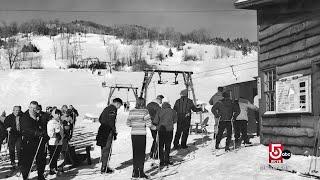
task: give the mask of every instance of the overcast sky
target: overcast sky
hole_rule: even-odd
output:
[[[218,36],[234,38],[237,37],[245,37],[253,40],[257,40],[256,12],[243,10],[235,11],[233,4],[234,0],[1,0],[0,11],[0,21],[5,21],[7,22],[16,21],[20,23],[29,19],[38,18],[49,19],[53,19],[57,18],[67,22],[78,19],[94,21],[94,22],[107,25],[120,24],[137,24],[151,27],[155,26],[160,27],[174,27],[177,31],[184,32],[189,32],[195,29],[204,28],[211,32],[213,36]],[[86,10],[91,11],[100,10],[108,12],[19,12],[5,11],[8,10],[48,10],[79,11]],[[176,10],[181,12],[175,12]]]

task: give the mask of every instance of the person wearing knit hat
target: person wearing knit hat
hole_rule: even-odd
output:
[[[197,108],[191,99],[188,98],[188,91],[187,89],[180,91],[181,98],[176,101],[173,109],[177,112],[178,118],[177,125],[177,129],[174,140],[174,149],[179,149],[180,147],[179,142],[181,137],[181,147],[185,149],[188,148],[187,143],[187,139],[189,134],[189,130],[191,121],[191,111],[196,112],[202,111],[202,108]]]
[[[152,122],[153,124],[154,120],[156,114],[161,108],[162,99],[165,97],[161,95],[158,95],[155,100],[154,100],[147,105],[147,109],[149,113]],[[158,155],[157,148],[157,129],[152,129],[150,128],[151,133],[153,138],[153,141],[151,149],[149,155],[149,157],[153,159],[157,159]],[[153,125],[152,127],[154,127]]]
[[[185,89],[180,92],[180,96],[183,96],[181,97],[186,96],[187,98],[188,94],[188,91],[189,90]]]

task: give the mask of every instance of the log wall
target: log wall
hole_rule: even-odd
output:
[[[276,68],[277,79],[297,74],[312,75],[313,113],[309,114],[271,115],[265,115],[266,101],[264,94],[264,86],[262,86],[262,98],[260,102],[261,126],[261,143],[267,145],[272,142],[277,143],[281,143],[294,154],[312,154],[316,133],[319,129],[318,125],[320,108],[320,66],[315,67],[315,62],[320,62],[320,10],[320,2],[316,1],[299,1],[299,3],[292,1],[292,3],[285,4],[272,7],[265,7],[257,12],[258,17],[259,63],[259,75],[263,83],[264,76],[263,71],[270,68]]]

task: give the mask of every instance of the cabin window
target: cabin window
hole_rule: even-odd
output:
[[[274,112],[276,108],[276,99],[275,95],[276,85],[276,70],[274,69],[269,69],[271,70],[264,71],[264,91],[266,102],[266,111],[269,112]]]

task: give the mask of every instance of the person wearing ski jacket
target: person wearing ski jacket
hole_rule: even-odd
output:
[[[111,150],[113,140],[116,140],[117,135],[116,126],[115,127],[117,115],[117,110],[123,105],[123,101],[119,98],[115,98],[109,106],[104,109],[99,118],[100,126],[98,130],[98,133],[96,137],[97,143],[97,145],[101,147],[101,163],[102,161],[101,169],[101,173],[112,173],[113,171],[109,166],[108,168],[108,163],[110,159],[112,148]]]
[[[7,137],[8,133],[7,135],[7,131],[4,124],[5,117],[5,113],[4,111],[0,117],[0,152],[1,150],[1,146],[3,142]]]
[[[220,119],[219,121],[217,138],[216,141],[216,149],[219,149],[219,145],[222,138],[223,133],[226,128],[227,130],[227,137],[225,149],[226,151],[230,150],[229,147],[231,141],[232,131],[232,124],[230,123],[236,119],[240,112],[240,110],[239,106],[230,99],[230,92],[224,92],[223,95],[224,99],[220,101],[213,106],[211,110],[215,117]]]
[[[19,106],[14,106],[13,109],[13,113],[7,116],[4,121],[4,125],[7,130],[9,134],[9,140],[8,144],[9,148],[10,159],[12,167],[12,169],[15,169],[16,165],[15,160],[16,153],[17,154],[18,160],[18,166],[20,166],[21,160],[21,142],[22,140],[20,124],[22,112],[21,111],[21,107]]]
[[[152,122],[154,125],[154,119],[156,115],[156,114],[161,108],[162,100],[164,97],[162,95],[158,95],[156,99],[151,102],[147,105],[147,109],[149,113]],[[157,157],[157,139],[156,141],[157,133],[157,129],[154,129],[154,130],[150,128],[151,133],[153,138],[153,141],[152,146],[150,152],[150,157],[154,159],[158,158]]]
[[[146,128],[150,128],[152,125],[151,119],[148,110],[146,109],[145,102],[146,104],[145,99],[140,97],[141,98],[138,98],[136,102],[136,106],[134,109],[130,110],[129,115],[127,121],[127,125],[132,128],[131,129],[131,135],[133,155],[133,169],[132,178],[144,178],[148,179],[149,178],[144,172],[145,153],[146,143],[146,137],[147,133]]]
[[[248,110],[250,109],[256,111],[259,109],[249,101],[246,99],[242,97],[240,97],[238,101],[239,106],[241,111],[239,115],[237,117],[235,123],[234,121],[235,139],[236,147],[238,147],[241,145],[240,136],[240,132],[241,134],[241,140],[243,140],[245,144],[251,144],[249,141],[247,134],[248,116]]]
[[[52,119],[50,120],[49,121],[47,125],[47,133],[50,138],[48,142],[48,147],[50,158],[50,165],[49,163],[50,170],[49,174],[52,175],[56,174],[57,170],[58,172],[57,161],[60,155],[62,148],[63,131],[63,127],[60,121],[61,121],[61,111],[57,109],[55,109],[52,113]]]
[[[172,163],[169,159],[170,149],[171,151],[171,145],[173,137],[174,124],[178,121],[178,117],[176,111],[172,109],[170,104],[168,103],[170,102],[164,102],[161,109],[157,113],[154,120],[154,123],[157,127],[159,135],[159,147],[160,165],[163,166],[171,165]]]
[[[21,122],[20,126],[21,126],[22,139],[21,166],[21,170],[22,176],[24,180],[28,179],[29,172],[33,162],[33,159],[36,155],[36,159],[35,163],[37,167],[38,175],[38,180],[45,180],[44,173],[46,161],[45,145],[49,139],[47,132],[47,122],[43,122],[37,115],[37,108],[38,104],[36,101],[32,101],[29,106],[29,110],[24,113],[21,118]]]
[[[218,92],[213,95],[209,101],[209,104],[213,106],[214,105],[218,102],[222,100],[223,98],[222,94],[223,95],[224,88],[222,87],[218,87]],[[219,119],[214,117],[215,122],[214,127],[214,136],[213,138],[215,139],[218,132],[218,129]]]
[[[179,149],[180,147],[179,142],[181,137],[181,146],[184,149],[188,148],[187,144],[187,140],[189,133],[190,126],[191,120],[191,111],[195,112],[199,112],[203,110],[199,106],[199,108],[195,106],[192,100],[188,98],[188,91],[187,89],[180,91],[180,94],[181,98],[176,101],[173,109],[177,112],[178,118],[177,125],[177,129],[174,140],[174,149]],[[182,139],[181,136],[181,134],[182,135]]]

